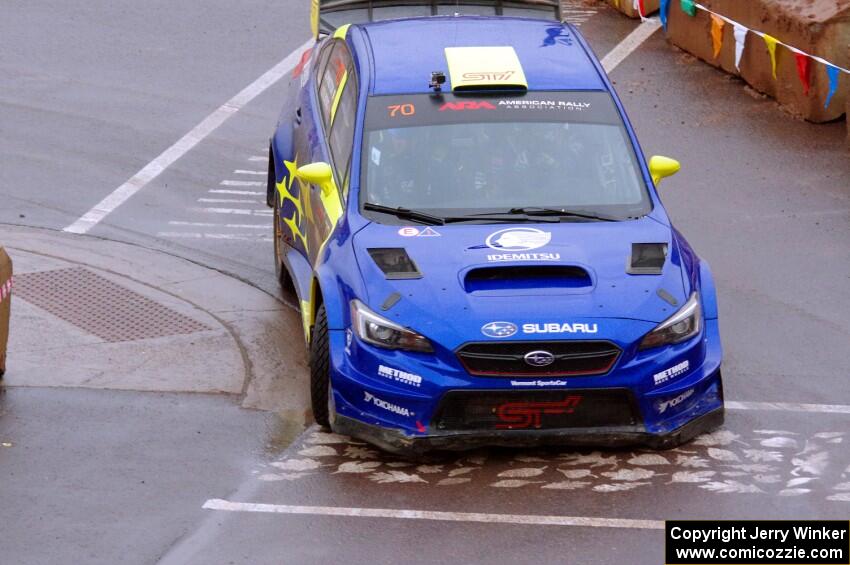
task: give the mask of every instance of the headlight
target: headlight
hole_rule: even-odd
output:
[[[425,352],[433,352],[433,348],[427,338],[409,329],[404,328],[393,322],[380,316],[369,309],[361,302],[355,299],[350,302],[352,325],[355,333],[363,341],[383,348]]]
[[[697,335],[700,331],[702,323],[702,313],[698,293],[694,292],[684,306],[679,311],[659,325],[645,336],[639,345],[639,349],[645,349],[683,342]]]

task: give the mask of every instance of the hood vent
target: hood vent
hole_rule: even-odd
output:
[[[369,248],[368,252],[374,261],[384,274],[388,280],[411,279],[418,279],[423,277],[413,260],[408,255],[404,248]]]
[[[662,274],[663,267],[666,260],[668,247],[666,243],[632,243],[632,252],[627,270],[627,274],[640,275],[658,275]]]
[[[573,266],[500,266],[479,268],[471,270],[466,274],[464,281],[464,287],[467,293],[482,291],[543,289],[552,290],[568,289],[572,290],[592,287],[593,283],[589,274],[584,268]]]

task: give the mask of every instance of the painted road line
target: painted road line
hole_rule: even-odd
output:
[[[207,192],[215,194],[220,194],[243,195],[265,195],[265,192],[257,191],[234,190],[226,189],[212,189]]]
[[[215,198],[199,198],[197,202],[212,203],[236,203],[257,204],[262,202],[257,200],[239,199]]]
[[[226,186],[242,187],[257,186],[265,186],[267,183],[260,181],[253,181],[231,180],[223,180],[219,185]]]
[[[314,41],[310,39],[288,55],[282,60],[205,118],[175,143],[146,165],[133,176],[98,203],[84,215],[63,230],[67,232],[82,234],[86,233],[127,200],[157,177],[166,169],[192,149],[246,105],[292,70],[300,62],[303,51]]]
[[[221,214],[249,215],[264,216],[272,216],[273,212],[270,210],[258,210],[240,209],[224,208],[211,207],[207,208],[197,208],[193,210],[206,213]]]
[[[762,402],[736,401],[726,401],[725,406],[729,410],[775,411],[803,412],[816,413],[825,413],[850,414],[850,405],[804,404],[806,403],[784,403]]]
[[[258,234],[226,234],[218,233],[184,232],[158,232],[157,237],[192,239],[205,239],[226,240],[256,241],[270,242],[274,240],[270,237],[266,237]]]
[[[235,502],[219,499],[211,499],[204,502],[203,509],[237,512],[272,513],[281,514],[404,519],[461,522],[471,522],[528,525],[542,525],[659,530],[664,528],[664,521],[656,520],[648,520],[540,515],[500,514],[397,509],[307,506]]]
[[[247,170],[241,169],[237,169],[232,172],[235,174],[251,175],[264,176],[268,175],[267,171]]]
[[[656,32],[662,26],[657,18],[645,19],[629,36],[628,36],[608,53],[601,61],[603,67],[607,73],[611,72],[621,63],[644,42]]]
[[[266,156],[260,156],[254,155],[256,156],[251,156],[247,159],[250,161],[257,162],[268,161],[268,157]]]
[[[169,221],[168,224],[176,226],[199,227],[210,227],[236,229],[270,229],[270,227],[267,223],[261,224],[239,224],[203,222],[175,221]]]

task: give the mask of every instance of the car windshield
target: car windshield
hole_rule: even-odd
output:
[[[622,219],[645,216],[652,208],[632,145],[610,94],[599,92],[530,92],[479,96],[445,94],[441,95],[373,96],[368,101],[362,160],[361,203],[424,211],[441,216],[459,216],[535,209],[562,210]]]

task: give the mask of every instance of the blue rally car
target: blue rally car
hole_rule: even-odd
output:
[[[601,65],[576,29],[559,21],[557,3],[549,0],[412,5],[408,1],[324,2],[314,5],[315,46],[294,74],[291,100],[286,101],[270,146],[268,201],[274,209],[275,262],[281,282],[298,296],[310,358],[312,407],[317,423],[393,451],[413,452],[492,445],[580,444],[674,446],[721,424],[724,416],[717,303],[711,271],[670,223],[655,186],[680,168],[675,160],[657,156],[646,162],[621,103]]]

